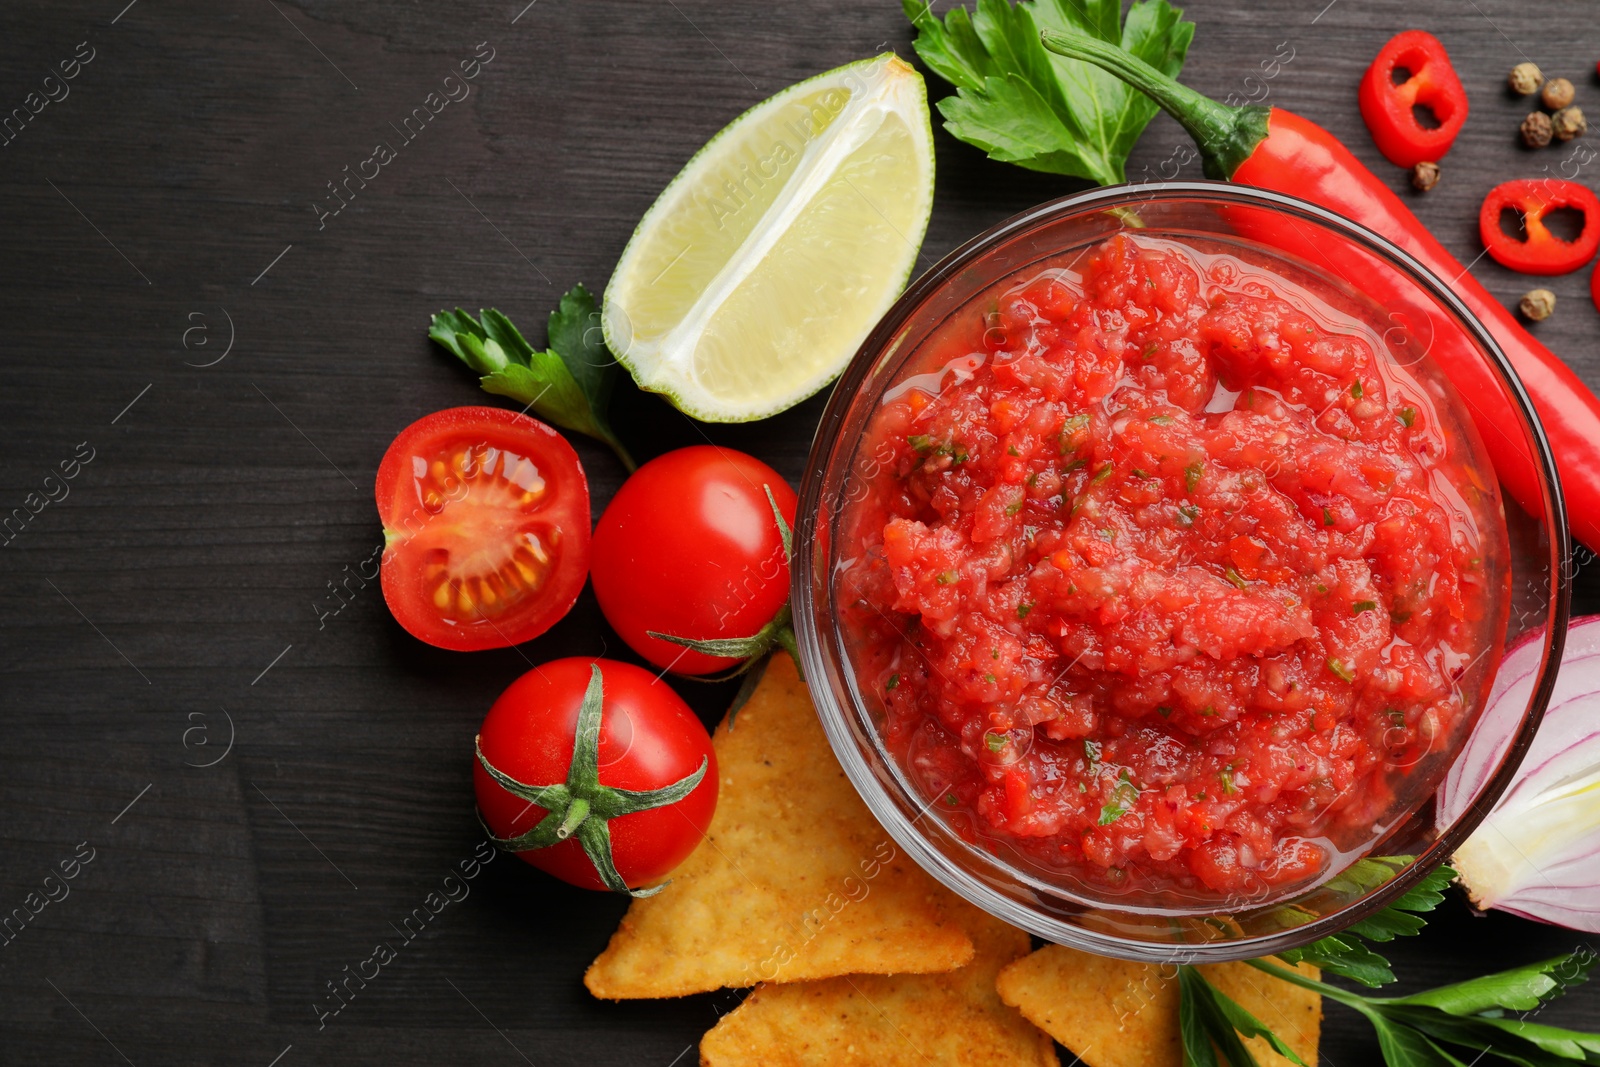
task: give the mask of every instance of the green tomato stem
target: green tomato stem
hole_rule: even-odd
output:
[[[577,797],[572,801],[555,833],[557,840],[566,840],[590,814],[590,806],[588,801],[582,797]]]

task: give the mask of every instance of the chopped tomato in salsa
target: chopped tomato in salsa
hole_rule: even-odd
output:
[[[1331,875],[1428,796],[1471,723],[1497,663],[1509,599],[1506,533],[1498,490],[1477,438],[1426,361],[1393,353],[1378,327],[1348,312],[1349,298],[1308,276],[1296,280],[1230,252],[1119,234],[1073,265],[1051,267],[966,308],[919,348],[906,377],[887,394],[858,453],[863,487],[848,505],[842,535],[859,547],[838,576],[842,622],[862,691],[878,703],[886,746],[922,791],[968,839],[1103,894],[1261,897]]]

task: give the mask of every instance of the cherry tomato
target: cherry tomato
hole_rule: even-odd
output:
[[[704,726],[669,685],[641,667],[605,659],[568,658],[549,662],[523,675],[498,698],[485,719],[477,742],[482,757],[474,766],[475,795],[484,822],[496,837],[508,840],[536,828],[552,811],[506,789],[483,764],[526,786],[568,784],[577,744],[580,710],[598,676],[600,709],[595,779],[573,792],[580,795],[594,783],[602,789],[645,791],[693,781],[692,789],[681,799],[608,819],[591,812],[556,843],[517,853],[524,861],[572,884],[593,889],[622,888],[606,884],[588,850],[595,837],[584,830],[608,829],[610,858],[624,885],[633,889],[658,882],[688,856],[704,837],[716,806],[718,777],[715,754]]]
[[[700,641],[753,637],[780,612],[788,598],[789,570],[783,537],[766,494],[769,488],[786,523],[792,525],[798,498],[772,468],[744,453],[712,446],[693,446],[662,455],[639,468],[624,484],[604,512],[594,534],[593,586],[605,617],[627,644],[652,664],[688,675],[708,674],[736,666],[743,657],[713,656],[650,636],[651,631]]]
[[[510,646],[538,637],[569,612],[584,584],[589,560],[589,499],[586,479],[576,453],[558,433],[539,421],[503,409],[477,406],[448,409],[426,416],[402,431],[384,455],[376,479],[376,498],[387,541],[381,565],[383,595],[394,617],[414,637],[441,648],[466,651]]]

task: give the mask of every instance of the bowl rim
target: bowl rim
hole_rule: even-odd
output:
[[[1570,536],[1558,471],[1548,437],[1518,374],[1491,333],[1450,287],[1409,253],[1373,230],[1309,201],[1277,192],[1220,181],[1183,180],[1106,186],[1053,199],[1005,219],[958,246],[909,285],[862,342],[832,390],[816,430],[801,482],[791,561],[791,601],[800,661],[828,741],[852,785],[887,833],[928,874],[978,908],[1046,940],[1099,954],[1144,962],[1219,962],[1252,958],[1297,947],[1339,931],[1388,906],[1448,858],[1489,813],[1511,783],[1543,717],[1561,661],[1570,614]],[[1465,812],[1386,883],[1348,905],[1288,931],[1206,942],[1162,943],[1077,926],[1004,895],[937,850],[904,812],[861,756],[851,736],[847,713],[867,719],[865,709],[845,709],[833,687],[819,622],[833,624],[826,584],[820,604],[813,594],[828,568],[815,566],[822,496],[831,457],[854,453],[839,437],[852,402],[915,311],[961,271],[1010,239],[1067,216],[1164,200],[1200,199],[1277,210],[1322,225],[1383,258],[1445,307],[1487,354],[1529,433],[1539,470],[1550,556],[1551,592],[1543,657],[1524,721],[1496,771]],[[995,866],[1016,876],[1012,864],[993,858]]]

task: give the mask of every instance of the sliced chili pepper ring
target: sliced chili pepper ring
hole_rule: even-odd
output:
[[[1441,41],[1423,30],[1406,30],[1391,38],[1381,49],[1361,80],[1358,97],[1361,113],[1381,153],[1394,164],[1408,168],[1422,162],[1437,162],[1450,150],[1468,115],[1468,97]],[[1440,124],[1433,129],[1419,123],[1414,108],[1426,107]],[[1396,75],[1403,70],[1407,76],[1396,85]]]
[[[1586,265],[1600,248],[1600,198],[1586,187],[1570,181],[1547,179],[1521,179],[1502,183],[1489,192],[1480,211],[1480,236],[1489,254],[1503,266],[1526,274],[1551,275],[1570,273]],[[1551,231],[1544,220],[1551,212],[1566,208],[1582,212],[1584,219],[1582,230],[1574,240],[1565,240]],[[1520,213],[1526,238],[1519,239],[1503,231],[1500,217],[1506,208]]]

